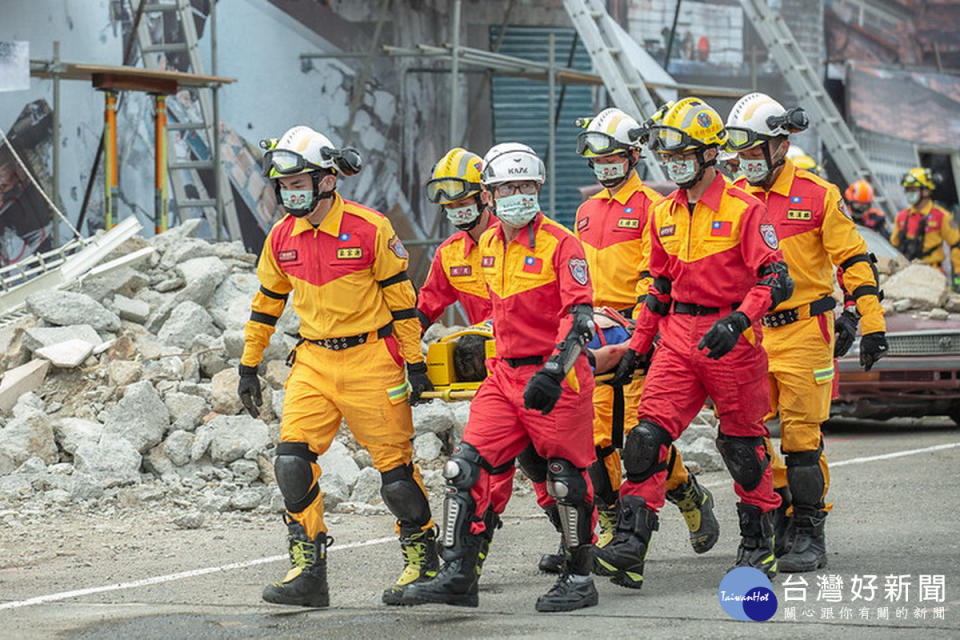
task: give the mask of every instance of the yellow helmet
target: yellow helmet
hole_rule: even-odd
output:
[[[921,167],[915,167],[908,171],[903,177],[901,181],[901,186],[908,188],[925,188],[931,190],[935,190],[937,180],[935,174],[929,169]]]
[[[481,185],[481,177],[482,161],[480,156],[462,148],[457,147],[450,150],[435,164],[431,172],[431,178],[426,184],[427,197],[431,202],[442,205],[451,203],[479,193]]]
[[[660,152],[675,152],[692,150],[724,145],[727,139],[727,133],[722,119],[716,110],[699,98],[689,97],[677,102],[667,110],[659,121],[651,127],[649,146],[652,150]]]
[[[791,158],[791,160],[797,168],[809,171],[821,177],[824,177],[824,169],[817,163],[815,159],[808,155],[804,154]]]

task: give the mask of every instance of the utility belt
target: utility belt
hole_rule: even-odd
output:
[[[517,368],[528,365],[534,365],[539,366],[543,364],[545,360],[543,356],[529,356],[525,357],[514,358],[506,357],[502,358],[511,368]]]
[[[825,297],[803,306],[792,309],[784,310],[764,315],[761,321],[764,327],[773,328],[788,325],[798,321],[808,319],[822,314],[834,309],[836,306],[836,302],[834,298],[830,296]]]
[[[297,345],[298,346],[304,342],[308,342],[334,351],[338,351],[346,349],[366,343],[368,340],[373,341],[375,336],[376,339],[383,339],[391,335],[393,331],[393,325],[391,322],[378,330],[352,336],[320,339],[314,340],[300,336]]]
[[[724,307],[710,307],[697,304],[674,301],[672,309],[673,313],[678,314],[696,316],[704,316],[720,314],[727,315],[737,309],[740,305],[736,303],[730,306]]]

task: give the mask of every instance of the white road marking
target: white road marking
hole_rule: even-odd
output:
[[[0,603],[0,610],[34,605],[93,594],[139,587],[157,584],[189,578],[207,574],[245,568],[282,560],[287,558],[286,554],[277,555],[223,565],[216,567],[210,567],[151,577],[135,581],[76,590],[40,596],[24,600],[4,603]],[[362,547],[380,544],[396,540],[396,536],[392,536],[345,544],[331,547],[330,551]]]
[[[41,596],[19,601],[0,603],[0,610],[29,606],[93,594],[159,584],[213,573],[245,568],[286,559],[286,554],[282,554],[213,567],[209,567],[147,578],[135,581],[63,592]],[[871,456],[867,456],[830,463],[831,468],[894,458],[960,447],[960,442],[937,445],[918,449],[906,450]],[[332,547],[330,551],[376,545],[396,540],[396,536],[392,536],[345,544]],[[705,487],[711,488],[728,485],[729,479],[704,484]]]

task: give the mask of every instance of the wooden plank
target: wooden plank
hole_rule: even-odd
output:
[[[236,82],[236,78],[231,78],[171,71],[150,70],[137,67],[86,64],[65,62],[61,63],[63,71],[59,74],[61,79],[82,80],[93,80],[94,75],[99,75],[129,78],[131,82],[135,79],[148,82],[155,81],[174,82],[181,87],[205,87],[215,85],[230,84]],[[54,75],[46,65],[40,64],[31,69],[31,76],[48,78]]]

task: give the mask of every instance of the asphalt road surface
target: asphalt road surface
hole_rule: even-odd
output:
[[[117,522],[84,515],[84,536],[73,535],[70,521],[49,522],[45,535],[60,533],[51,549],[12,551],[0,543],[0,638],[353,638],[646,637],[694,638],[878,637],[958,638],[960,630],[960,431],[947,421],[849,422],[828,429],[827,449],[832,465],[830,497],[836,508],[827,521],[829,566],[803,576],[808,587],[784,586],[785,573],[773,580],[780,610],[766,623],[735,621],[718,605],[717,586],[734,559],[738,539],[732,486],[725,473],[703,474],[702,481],[715,492],[722,531],[720,543],[709,553],[699,557],[690,549],[681,517],[672,504],[666,506],[648,559],[644,589],[632,592],[597,577],[600,605],[569,614],[537,614],[533,604],[554,579],[535,570],[540,553],[554,550],[558,539],[530,496],[515,496],[498,531],[481,582],[480,607],[472,609],[427,605],[407,609],[382,606],[380,591],[397,576],[401,562],[389,516],[338,515],[329,529],[337,542],[328,555],[332,607],[322,610],[272,606],[260,601],[262,585],[279,579],[285,571],[282,523],[264,516],[230,517],[201,530],[180,530],[152,518],[148,506],[135,521]],[[868,589],[854,590],[866,575],[876,575],[873,600]]]

